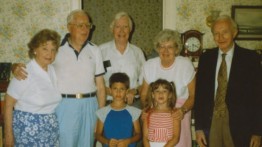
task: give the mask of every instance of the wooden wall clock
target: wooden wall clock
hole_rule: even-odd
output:
[[[203,44],[203,33],[200,32],[196,30],[189,30],[181,34],[182,43],[183,47],[181,53],[182,56],[186,56],[189,57],[193,64],[195,68],[196,71],[198,67],[198,64],[199,58],[202,52]]]
[[[197,57],[199,57],[201,55],[202,51],[203,44],[202,46],[203,40],[203,33],[200,32],[196,30],[190,30],[185,32],[181,34],[182,43],[183,47],[181,53],[182,56]]]

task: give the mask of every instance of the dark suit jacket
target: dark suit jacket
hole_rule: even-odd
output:
[[[226,103],[228,107],[229,113],[229,122],[231,134],[235,145],[235,147],[248,147],[251,139],[251,135],[257,135],[262,136],[262,69],[260,63],[260,58],[258,54],[253,51],[239,47],[240,46],[235,45],[230,73],[228,82],[228,86],[226,98]],[[214,104],[215,82],[216,67],[218,54],[218,48],[214,48],[203,53],[200,58],[199,63],[197,74],[196,85],[195,109],[194,107],[195,115],[195,124],[196,130],[203,130],[206,134],[207,138],[210,130]]]

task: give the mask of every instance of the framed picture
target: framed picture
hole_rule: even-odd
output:
[[[236,38],[238,40],[262,40],[262,6],[245,6],[233,5],[232,8],[232,17],[236,22],[238,25],[238,34]]]

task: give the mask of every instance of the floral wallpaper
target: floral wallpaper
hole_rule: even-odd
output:
[[[27,62],[29,59],[27,53],[28,49],[27,44],[32,36],[41,29],[47,28],[57,30],[63,37],[67,31],[66,26],[66,17],[71,9],[71,0],[1,0],[2,4],[0,6],[0,62]],[[158,31],[162,29],[162,0],[105,0],[88,0],[82,4],[87,5],[89,11],[97,27],[94,32],[92,41],[98,44],[113,39],[109,30],[109,25],[114,14],[120,10],[126,11],[131,14],[135,23],[135,31],[132,38],[132,42],[143,49],[147,55],[151,55],[153,38]],[[262,0],[197,0],[175,0],[177,4],[173,7],[177,12],[173,19],[177,19],[175,29],[182,33],[190,29],[196,29],[204,33],[203,40],[204,48],[210,48],[215,46],[209,27],[206,24],[206,17],[209,16],[212,10],[219,10],[221,14],[226,14],[231,15],[231,5],[262,5]],[[253,49],[262,49],[262,40],[258,41],[237,41],[241,46]],[[103,21],[95,22],[99,17],[103,17]],[[104,28],[99,28],[99,24],[104,24]],[[94,36],[100,32],[103,34],[101,35]]]
[[[45,28],[56,30],[59,34],[64,35],[66,32],[66,17],[70,10],[70,0],[58,0],[60,1],[49,0],[1,0],[2,4],[0,6],[0,62],[26,62],[29,60],[28,55],[28,51],[27,44],[35,33]]]
[[[123,10],[129,13],[133,18],[135,25],[135,30],[131,41],[135,44],[143,49],[147,56],[151,56],[153,48],[153,39],[156,34],[162,29],[162,13],[163,1],[159,0],[124,0],[106,0],[108,1],[100,0],[83,0],[83,8],[89,12],[93,18],[93,21],[96,26],[96,29],[92,38],[92,41],[98,44],[111,40],[112,36],[109,30],[109,26],[112,20],[114,15],[119,11]],[[187,0],[175,0],[176,2],[174,8],[177,12],[175,17],[173,18],[177,20],[174,29],[178,30],[181,33],[191,29],[196,29],[203,33],[203,48],[206,49],[214,47],[215,45],[210,29],[206,24],[206,18],[210,15],[212,11],[219,11],[221,15],[226,14],[231,16],[231,5],[262,5],[262,0],[254,0],[250,1],[242,0],[203,0],[199,1]],[[262,49],[262,41],[237,41],[237,43],[244,47],[252,49]]]
[[[231,16],[231,6],[234,5],[262,5],[262,0],[252,0],[248,1],[244,0],[203,0],[199,1],[187,0],[176,0],[177,2],[176,8],[177,10],[177,14],[176,19],[179,20],[176,25],[176,29],[181,33],[186,31],[190,29],[194,29],[198,30],[203,33],[204,33],[203,40],[203,48],[211,48],[215,46],[212,35],[210,29],[206,24],[206,17],[208,17],[211,13],[211,11],[220,11],[220,15],[224,15],[225,14]],[[243,41],[237,40],[236,42],[241,46],[252,49],[262,49],[262,40],[256,41]]]

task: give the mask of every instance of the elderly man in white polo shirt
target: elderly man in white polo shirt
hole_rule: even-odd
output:
[[[67,21],[67,25],[69,32],[63,40],[54,64],[58,80],[58,86],[62,94],[63,99],[57,110],[58,118],[60,125],[60,147],[92,147],[94,140],[94,131],[96,120],[95,112],[98,107],[103,107],[105,104],[105,89],[103,76],[104,72],[102,57],[101,53],[97,46],[87,40],[92,26],[88,14],[82,10],[75,10],[69,14]]]
[[[109,103],[112,99],[108,90],[109,84],[109,78],[113,73],[120,72],[124,72],[129,76],[130,80],[130,89],[127,95],[127,103],[132,104],[134,100],[135,102],[134,106],[140,107],[140,101],[137,96],[139,92],[139,80],[141,80],[141,70],[142,66],[145,61],[144,55],[141,49],[134,45],[128,42],[129,36],[132,29],[132,21],[129,15],[125,12],[118,12],[115,16],[110,26],[112,32],[115,40],[110,41],[99,46],[101,50],[104,62],[105,69],[106,71],[105,78],[107,90],[107,103]]]
[[[87,12],[80,10],[74,10],[68,15],[67,22],[67,26],[69,33],[64,38],[53,65],[58,79],[58,86],[63,98],[57,109],[60,133],[60,147],[93,147],[96,118],[95,113],[98,107],[103,107],[105,104],[105,88],[103,75],[105,74],[101,52],[98,47],[89,41],[88,40],[89,33],[92,26]],[[23,79],[27,76],[21,73],[25,72],[20,66],[14,68],[14,75],[19,79]]]

